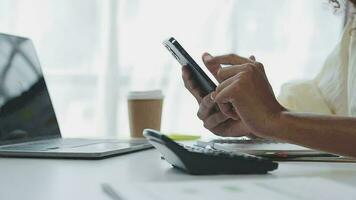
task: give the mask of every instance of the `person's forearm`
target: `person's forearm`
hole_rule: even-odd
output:
[[[330,116],[302,113],[296,113],[285,111],[278,118],[272,127],[267,133],[268,136],[277,139],[283,140],[287,142],[304,146],[311,148],[346,156],[356,157],[356,118],[348,117]]]

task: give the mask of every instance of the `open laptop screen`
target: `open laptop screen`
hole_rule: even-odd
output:
[[[36,53],[31,40],[25,38],[12,36],[4,34],[0,34],[0,144],[16,143],[22,141],[41,139],[45,138],[60,137],[60,132],[57,121],[49,95]]]

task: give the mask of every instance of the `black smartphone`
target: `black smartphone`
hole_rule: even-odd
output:
[[[206,95],[214,91],[216,87],[215,83],[212,81],[200,67],[184,49],[178,42],[175,38],[172,37],[162,43],[165,45],[165,46],[171,53],[179,63],[183,66],[187,65],[194,79],[197,83],[204,93],[204,95]]]

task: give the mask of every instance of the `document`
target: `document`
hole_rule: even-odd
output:
[[[251,154],[257,156],[268,158],[277,161],[297,161],[320,162],[356,162],[356,159],[335,155],[328,153],[310,149],[308,148],[292,144],[282,143],[275,141],[263,139],[218,139],[212,140],[207,139],[197,140],[196,145],[205,148],[212,148],[229,152],[244,153]]]
[[[348,200],[355,199],[356,195],[356,190],[349,185],[322,178],[313,177],[311,178],[297,178],[267,179],[263,180],[259,179],[255,181],[243,180],[217,180],[166,182],[158,183],[145,183],[121,185],[114,185],[113,188],[121,198],[126,200],[135,199],[175,200],[194,200],[198,199],[211,200],[215,200],[219,199],[230,200],[242,199],[247,200],[259,200],[263,199],[284,200],[288,199],[297,200],[312,200],[316,199],[331,200],[339,199]]]

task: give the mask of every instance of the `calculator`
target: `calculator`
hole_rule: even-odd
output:
[[[196,175],[219,174],[265,174],[278,168],[278,163],[268,159],[244,153],[222,151],[211,148],[195,146],[184,145],[180,143],[177,143],[166,136],[155,130],[151,129],[145,129],[143,134],[148,140],[161,154],[164,159],[174,167],[187,173]]]

